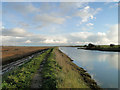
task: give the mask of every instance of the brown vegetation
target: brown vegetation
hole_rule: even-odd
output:
[[[73,63],[69,57],[57,49],[55,49],[56,62],[61,66],[62,70],[63,71],[58,71],[57,80],[58,78],[58,87],[61,88],[85,88],[98,89],[98,90],[100,89],[96,82],[95,82],[87,72],[88,71],[86,71],[82,68],[78,67],[77,65]]]
[[[3,46],[1,51],[0,52],[2,52],[2,62],[3,66],[5,64],[7,64],[14,61],[27,56],[39,51],[45,49],[50,48],[48,47],[31,47],[25,46],[27,47],[23,46]]]

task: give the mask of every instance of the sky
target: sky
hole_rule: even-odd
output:
[[[97,44],[109,44],[113,43],[114,44],[118,44],[118,3],[116,2],[3,2],[2,5],[2,30],[1,28],[2,34],[2,44],[5,45],[18,45],[22,46],[26,45],[31,46],[38,45],[36,46],[61,45],[84,45],[90,43]]]

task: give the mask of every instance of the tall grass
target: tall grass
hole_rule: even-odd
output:
[[[73,68],[70,64],[71,62],[68,57],[64,55],[64,54],[59,52],[58,49],[54,49],[56,50],[54,51],[56,56],[56,61],[61,67],[62,68],[60,72],[58,69],[57,74],[58,72],[57,77],[57,81],[58,79],[57,86],[59,88],[89,88],[89,86],[87,86],[87,85],[84,81],[82,77],[78,72],[79,71],[75,71],[77,70]]]
[[[34,74],[37,70],[39,68],[40,64],[48,53],[51,51],[49,50],[47,51],[46,52],[42,54],[37,57],[34,58],[29,62],[23,65],[15,70],[10,72],[11,73],[7,73],[7,75],[3,76],[4,78],[3,79],[2,88],[28,88],[30,86],[32,78]]]
[[[62,68],[56,63],[55,57],[55,55],[52,48],[51,51],[48,56],[47,59],[47,60],[44,66],[42,71],[43,83],[42,88],[57,88],[57,78],[56,78],[58,74],[56,71],[58,71]]]
[[[32,47],[26,46],[28,47],[20,46],[2,46],[2,57],[1,56],[0,59],[2,58],[2,66],[3,65],[13,62],[20,59],[28,56],[43,50],[48,48],[50,47]]]
[[[44,53],[35,58],[34,58],[29,62],[23,65],[17,69],[13,71],[12,71],[6,75],[5,75],[3,79],[2,88],[26,88],[30,87],[31,81],[33,77],[34,76],[36,71],[39,69],[41,63],[45,58],[45,62],[43,66],[41,74],[42,74],[42,88],[74,88],[89,88],[90,90],[90,86],[85,82],[83,77],[80,74],[81,71],[84,71],[81,69],[80,73],[76,68],[72,67],[74,66],[70,60],[66,55],[62,53],[56,48],[53,49],[50,49]],[[91,80],[90,77],[89,79]]]

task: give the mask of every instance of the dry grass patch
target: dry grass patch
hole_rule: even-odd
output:
[[[16,60],[20,58],[22,58],[29,55],[33,53],[44,49],[48,48],[50,47],[31,47],[25,46],[27,47],[23,46],[3,46],[1,51],[2,53],[2,64],[6,64]]]
[[[57,87],[60,88],[89,88],[87,85],[84,81],[82,77],[70,64],[71,62],[69,58],[58,50],[59,49],[56,49],[54,50],[56,58],[56,62],[62,67],[62,70],[60,71],[58,71],[58,75],[57,76],[58,82]]]

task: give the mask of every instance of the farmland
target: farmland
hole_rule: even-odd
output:
[[[41,50],[49,48],[50,47],[28,47],[22,46],[24,47],[20,46],[3,46],[1,51],[2,53],[2,64],[4,65],[17,60],[32,54]]]

